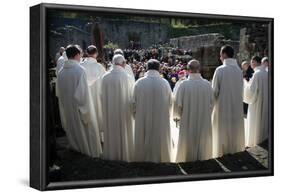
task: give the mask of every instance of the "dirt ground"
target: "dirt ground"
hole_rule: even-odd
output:
[[[160,164],[145,162],[133,162],[129,163],[127,162],[103,160],[99,158],[92,158],[71,150],[67,148],[67,141],[65,137],[59,137],[57,143],[57,150],[58,158],[56,162],[56,165],[60,166],[61,170],[55,173],[50,173],[50,181],[52,182],[85,180],[106,179],[128,178],[135,177],[163,176],[170,175],[183,175],[205,173],[215,173],[219,172],[223,173],[230,172],[248,171],[255,170],[263,170],[268,168],[268,145],[267,140],[258,146],[251,148],[247,148],[245,151],[233,154],[229,154],[219,158],[203,161],[199,161],[183,163],[160,163]]]

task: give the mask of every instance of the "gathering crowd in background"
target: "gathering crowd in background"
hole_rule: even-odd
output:
[[[229,44],[222,47],[220,53],[221,65],[217,67],[212,78],[211,82],[203,78],[200,73],[202,66],[199,61],[192,57],[192,52],[181,49],[171,49],[166,53],[157,47],[149,49],[117,49],[108,51],[105,55],[108,60],[102,64],[97,61],[99,54],[95,46],[91,45],[83,52],[78,45],[70,45],[65,48],[61,48],[56,57],[56,94],[58,98],[62,126],[72,149],[92,157],[100,157],[110,160],[160,162],[183,162],[209,159],[242,151],[247,147],[252,147],[268,139],[269,123],[268,117],[269,111],[268,98],[269,100],[268,74],[270,66],[268,57],[253,56],[251,61],[245,61],[239,66],[234,56],[234,50]],[[178,144],[174,145],[171,135],[175,121],[179,121]],[[171,151],[174,146],[177,151],[176,157],[172,160]],[[246,122],[243,121],[246,115]]]

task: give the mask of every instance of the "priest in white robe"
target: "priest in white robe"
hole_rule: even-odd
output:
[[[113,56],[113,69],[105,74],[102,79],[101,88],[102,115],[103,123],[102,128],[104,132],[104,143],[103,158],[106,159],[111,160],[132,161],[133,157],[134,149],[134,143],[133,139],[134,135],[132,107],[131,103],[134,83],[126,72],[124,68],[126,63],[124,57],[119,54]]]
[[[62,69],[64,64],[67,59],[66,52],[65,51],[61,54],[63,55],[59,57],[56,63],[56,75],[58,76],[59,71]]]
[[[93,107],[93,111],[96,117],[97,121],[96,121],[98,129],[99,129],[101,138],[103,142],[103,133],[101,127],[102,120],[101,107],[100,90],[102,77],[106,72],[105,68],[99,63],[98,63],[96,59],[98,55],[98,51],[96,47],[94,45],[90,45],[86,50],[88,56],[81,64],[85,69],[85,73],[86,71],[88,85]]]
[[[246,141],[246,145],[250,147],[254,146],[262,142],[268,138],[268,114],[269,116],[268,107],[268,74],[265,68],[261,64],[261,60],[259,56],[254,56],[251,61],[251,66],[254,70],[253,76],[248,83],[245,79],[244,90],[244,102],[248,103],[249,107],[247,117]]]
[[[212,128],[211,119],[213,104],[214,97],[213,96],[213,91],[210,82],[202,78],[200,72],[200,66],[199,61],[195,60],[191,60],[188,64],[189,68],[189,76],[186,80],[182,82],[177,91],[175,95],[174,112],[174,116],[180,119],[180,124],[178,146],[177,153],[176,162],[188,162],[200,160],[206,160],[212,158]]]
[[[171,162],[171,140],[170,121],[172,106],[172,93],[171,88],[167,80],[161,78],[159,73],[160,63],[154,59],[150,59],[147,64],[148,70],[143,78],[140,78],[136,83],[134,89],[133,102],[135,113],[135,160],[137,161],[156,162],[154,163],[165,162]]]
[[[70,58],[65,63],[62,69],[60,70],[57,81],[57,94],[59,99],[61,115],[63,115],[62,121],[67,138],[72,149],[87,155],[91,157],[99,157],[101,152],[101,145],[100,140],[99,133],[95,124],[93,120],[93,114],[91,110],[91,104],[86,75],[84,68],[79,64],[80,58],[80,51],[77,47],[73,45],[69,45],[66,50],[67,57]]]
[[[135,76],[132,69],[130,65],[126,64],[125,66],[125,70],[126,72],[130,77],[134,82],[135,80]],[[114,55],[119,54],[123,56],[124,56],[124,54],[122,50],[121,49],[117,49],[115,50],[114,51]]]
[[[225,154],[232,154],[241,151],[245,150],[245,134],[244,130],[243,107],[243,77],[242,72],[237,63],[236,59],[234,59],[234,49],[230,46],[226,45],[221,48],[220,54],[221,60],[224,63],[216,69],[213,78],[212,83],[212,87],[214,91],[214,95],[215,99],[214,108],[212,116],[213,140],[213,151],[214,157],[219,157]]]
[[[65,48],[64,47],[60,47],[59,51],[56,53],[55,58],[55,62],[59,61],[58,60],[62,55],[65,50]]]

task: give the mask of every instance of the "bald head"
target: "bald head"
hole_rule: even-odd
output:
[[[114,65],[118,65],[124,67],[125,66],[125,62],[126,62],[124,57],[122,56],[124,55],[117,54],[113,56],[112,62]]]
[[[200,72],[200,68],[201,66],[198,60],[192,59],[194,60],[189,61],[188,64],[189,69],[191,73],[199,73]]]
[[[241,65],[241,67],[245,72],[247,70],[250,65],[251,64],[247,61],[243,61]]]
[[[269,65],[269,61],[268,57],[263,57],[261,61],[262,65],[266,67],[270,66]]]

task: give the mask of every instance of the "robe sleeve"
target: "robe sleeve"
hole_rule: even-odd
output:
[[[61,105],[60,96],[58,85],[58,79],[57,79],[55,88],[56,92],[56,95],[58,99],[59,110],[60,116],[62,127],[65,131],[66,128],[66,122],[65,115],[62,104]]]
[[[243,93],[244,98],[244,102],[250,104],[254,103],[257,99],[258,87],[258,82],[256,74],[255,73],[248,83],[245,80],[244,83],[244,95]]]
[[[135,119],[136,109],[136,96],[137,98],[136,91],[136,86],[137,88],[136,84],[133,89],[132,102],[131,100],[132,110],[133,116]]]
[[[174,102],[173,117],[176,119],[180,119],[180,117],[182,113],[183,101],[182,97],[184,88],[183,89],[183,84],[180,84],[180,85],[177,90],[175,96]]]
[[[83,72],[81,76],[77,86],[74,94],[74,98],[78,106],[79,112],[80,112],[82,121],[86,124],[90,121],[90,103],[88,87],[87,80],[85,72]]]
[[[135,81],[131,79],[132,78],[128,75],[127,74],[129,86],[129,95],[128,93],[129,97],[130,106],[129,109],[130,107],[130,112],[132,116],[135,116],[136,109],[135,104],[136,100],[135,102]]]
[[[217,69],[214,74],[212,82],[212,86],[214,93],[214,97],[216,100],[219,96],[220,88],[220,71]]]

